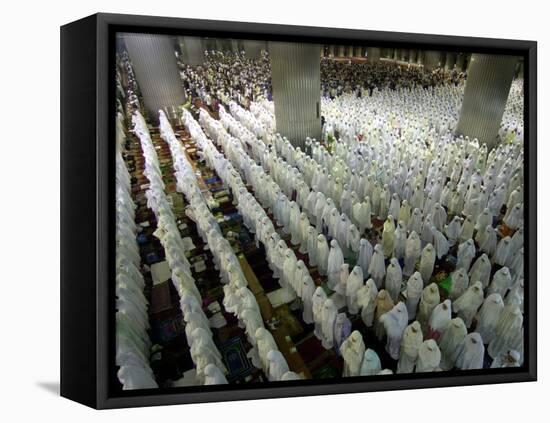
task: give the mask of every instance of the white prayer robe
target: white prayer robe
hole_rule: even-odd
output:
[[[381,244],[377,244],[374,248],[374,253],[371,260],[368,270],[369,275],[376,283],[378,289],[381,287],[386,270],[385,265],[383,249]]]
[[[373,253],[373,248],[371,243],[367,239],[363,238],[360,241],[360,245],[358,259],[357,263],[362,269],[364,275],[368,274],[368,271],[372,257]]]
[[[346,289],[345,294],[347,307],[350,314],[357,314],[359,311],[359,305],[357,299],[357,293],[359,289],[363,286],[363,274],[362,270],[360,266],[355,266],[352,271],[349,275],[346,285]]]
[[[360,376],[366,376],[377,375],[381,370],[381,365],[380,358],[374,350],[370,349],[366,349],[362,360],[360,372]]]
[[[343,377],[350,377],[359,376],[365,351],[365,345],[361,333],[355,329],[342,344],[340,348],[344,363]]]
[[[441,337],[439,341],[439,345],[442,355],[441,365],[440,366],[442,370],[446,371],[451,369],[454,367],[459,354],[462,343],[467,334],[467,330],[465,325],[461,318],[457,317],[457,318],[452,319]]]
[[[476,332],[480,334],[485,344],[489,344],[493,339],[498,321],[504,308],[504,303],[499,293],[495,293],[487,296],[476,318],[477,322],[475,329]]]
[[[416,317],[421,326],[424,336],[426,336],[428,332],[428,322],[431,315],[433,311],[440,301],[439,288],[434,282],[423,289],[418,309],[418,313]]]
[[[474,243],[472,239],[469,239],[459,245],[457,255],[457,261],[456,268],[463,268],[466,272],[469,270],[472,259],[475,257],[475,252],[476,252]]]
[[[404,264],[403,273],[406,276],[410,276],[414,271],[416,263],[421,254],[421,243],[420,239],[415,231],[412,231],[407,240],[405,252],[405,260]]]
[[[400,374],[413,372],[417,359],[419,349],[423,341],[423,337],[420,324],[416,321],[406,327],[403,333],[401,344],[399,359],[397,367],[397,373]]]
[[[483,369],[483,361],[485,349],[482,338],[478,333],[474,332],[467,335],[462,344],[461,349],[456,362],[456,367],[462,370]]]
[[[328,276],[328,287],[333,290],[334,290],[339,280],[341,267],[344,263],[344,259],[342,251],[337,241],[334,238],[331,242],[331,246],[330,251],[328,257],[328,266],[327,270]]]
[[[204,385],[210,385],[227,384],[228,382],[222,371],[214,364],[210,363],[205,367],[204,372],[205,377],[204,381]]]
[[[457,268],[451,275],[451,290],[449,296],[452,300],[456,300],[459,297],[465,292],[469,285],[469,280],[468,276],[466,272],[463,268]]]
[[[313,318],[315,323],[314,332],[315,336],[320,340],[322,339],[322,313],[324,304],[327,299],[327,296],[323,288],[319,286],[315,289],[312,300],[312,306]]]
[[[382,315],[380,320],[384,326],[387,337],[386,350],[391,357],[396,360],[399,359],[399,351],[401,343],[401,339],[404,331],[408,323],[408,316],[407,309],[404,303],[400,302],[388,312]]]
[[[441,359],[441,353],[439,348],[434,340],[430,339],[423,342],[419,349],[417,361],[415,369],[415,373],[427,372],[431,372],[438,371]]]
[[[364,286],[359,289],[357,293],[357,298],[358,304],[361,308],[361,315],[363,322],[367,327],[371,327],[373,324],[374,316],[376,305],[376,299],[378,294],[378,290],[375,283],[373,279],[368,279]]]
[[[457,300],[453,302],[453,310],[464,322],[464,323],[468,329],[471,325],[472,321],[478,309],[483,302],[484,297],[481,282],[477,281],[466,290]]]
[[[491,264],[487,254],[482,254],[474,263],[471,268],[469,273],[469,277],[470,283],[480,281],[484,289],[489,285],[490,278],[491,274]]]
[[[401,286],[403,278],[402,271],[398,261],[396,258],[391,258],[387,269],[384,287],[394,302],[397,302],[401,290]]]
[[[431,278],[434,269],[436,253],[434,248],[432,244],[427,244],[424,248],[421,255],[419,270],[425,285],[428,284]]]
[[[512,278],[508,268],[504,267],[495,272],[492,281],[487,290],[488,294],[498,293],[503,299],[507,292],[512,286]]]
[[[331,299],[327,299],[323,306],[322,313],[322,346],[326,349],[331,349],[334,344],[334,325],[337,313],[336,307],[334,303]]]
[[[328,267],[329,248],[325,236],[320,233],[317,237],[317,246],[316,255],[317,267],[319,274],[323,276],[327,275]]]
[[[416,316],[418,306],[422,293],[424,285],[420,272],[416,272],[407,280],[406,294],[407,298],[406,302],[408,313],[409,319],[414,319]]]
[[[280,351],[276,349],[270,350],[267,355],[268,369],[268,381],[281,381],[282,375],[289,371],[288,365],[284,357]]]

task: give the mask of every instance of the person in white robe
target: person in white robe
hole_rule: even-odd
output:
[[[490,278],[491,274],[491,264],[487,254],[482,254],[474,263],[471,268],[469,272],[469,277],[470,283],[480,281],[484,289],[489,285]]]
[[[451,221],[445,228],[445,233],[447,237],[450,247],[454,246],[458,240],[460,235],[462,224],[460,216],[455,216]]]
[[[398,302],[391,310],[380,317],[380,320],[384,327],[387,337],[386,350],[393,359],[398,360],[399,358],[399,351],[403,334],[404,331],[408,323],[408,315],[406,305],[402,302]]]
[[[432,230],[435,226],[433,224],[432,220],[432,216],[431,214],[427,214],[422,225],[420,236],[421,241],[425,244],[426,243],[432,243],[434,242],[433,238],[433,234]]]
[[[477,281],[466,290],[452,305],[453,310],[464,322],[467,328],[471,327],[472,321],[483,302],[484,296],[481,282]]]
[[[241,316],[242,320],[245,324],[245,333],[247,334],[247,338],[252,347],[251,351],[247,354],[251,359],[254,366],[261,369],[261,364],[258,352],[256,339],[255,335],[258,328],[264,327],[263,320],[261,314],[257,310],[251,309],[246,309],[242,311]]]
[[[520,367],[520,353],[515,350],[509,350],[509,351],[495,358],[491,364],[491,368],[509,368]]]
[[[504,303],[500,294],[496,293],[487,296],[479,312],[476,317],[477,325],[476,323],[475,331],[480,334],[485,344],[489,344],[493,339],[497,324],[504,308]]]
[[[327,300],[327,296],[323,288],[320,286],[315,289],[312,300],[312,309],[314,322],[315,324],[314,329],[314,333],[316,337],[321,341],[323,337],[322,330],[322,313],[325,301]]]
[[[446,256],[451,246],[448,241],[444,234],[435,227],[432,227],[433,240],[435,248],[436,255],[439,260]]]
[[[403,278],[401,267],[398,261],[395,257],[391,258],[386,273],[384,287],[394,302],[397,302],[399,295],[401,291],[401,286]]]
[[[419,236],[414,230],[409,236],[406,243],[405,258],[403,272],[404,276],[410,276],[414,272],[416,263],[421,255],[421,242]]]
[[[450,370],[454,367],[461,349],[463,341],[467,334],[466,326],[461,318],[458,317],[451,320],[439,341],[439,346],[442,354],[441,365],[440,364],[441,369],[445,371]]]
[[[456,268],[463,268],[467,273],[470,267],[471,262],[475,256],[476,251],[474,243],[471,238],[459,245],[457,255],[457,261]]]
[[[329,249],[328,244],[324,235],[320,234],[317,237],[317,249],[316,254],[317,268],[320,275],[326,276],[328,271],[328,265]]]
[[[434,340],[430,339],[422,343],[419,349],[418,356],[415,368],[416,373],[430,372],[439,371],[440,369],[441,356],[441,352],[437,344]]]
[[[382,370],[381,363],[380,359],[377,353],[373,350],[369,348],[365,350],[362,361],[360,371],[360,376],[369,376],[376,375]]]
[[[403,226],[405,229],[409,226],[408,225],[411,215],[411,207],[406,199],[404,199],[401,204],[401,206],[398,217],[398,221],[403,222]]]
[[[229,384],[225,376],[221,370],[214,364],[210,363],[205,367],[204,372],[205,377],[204,381],[204,385],[210,385]]]
[[[470,284],[467,272],[462,268],[457,268],[451,275],[451,288],[449,296],[452,300],[455,300],[463,294],[466,290]]]
[[[158,385],[150,371],[142,366],[132,365],[123,365],[117,372],[117,376],[122,385],[122,390],[147,389],[158,388]]]
[[[462,370],[483,369],[483,361],[485,350],[482,338],[479,333],[474,332],[467,335],[463,341],[456,363],[456,367]]]
[[[447,299],[443,302],[437,305],[434,309],[429,319],[428,324],[428,333],[427,338],[432,339],[438,341],[445,330],[447,326],[451,320],[451,301]]]
[[[419,270],[425,285],[429,283],[434,269],[436,254],[435,250],[432,244],[427,244],[422,251],[419,268]]]
[[[490,284],[487,290],[488,294],[498,293],[503,299],[506,295],[507,291],[511,288],[513,283],[511,275],[509,270],[507,267],[503,267],[497,271],[493,276],[492,282]]]
[[[406,225],[403,221],[399,221],[396,228],[394,238],[394,242],[393,244],[394,248],[393,252],[393,256],[399,260],[405,257],[405,253],[407,237]]]
[[[376,299],[378,294],[378,290],[374,281],[371,277],[357,292],[357,298],[358,304],[361,308],[361,317],[363,322],[367,327],[371,327],[373,324],[376,305]]]
[[[359,202],[353,205],[351,215],[354,222],[357,226],[362,235],[366,229],[372,229],[370,199],[369,201],[368,196],[363,202]]]
[[[488,353],[493,359],[501,355],[511,349],[515,349],[515,344],[517,340],[522,338],[523,332],[523,316],[518,305],[514,303],[512,303],[505,306],[498,321],[492,341],[488,344]]]
[[[368,269],[368,273],[370,276],[376,283],[378,290],[382,285],[383,279],[385,275],[386,269],[384,257],[383,249],[381,244],[377,244],[374,248],[374,252]]]
[[[302,380],[302,377],[298,374],[292,371],[287,371],[281,376],[280,380],[283,381]]]
[[[269,361],[267,357],[268,353],[272,350],[277,350],[278,348],[272,335],[265,327],[261,327],[256,330],[255,336],[258,349],[258,353],[262,366],[264,373],[269,374]]]
[[[310,324],[314,323],[313,312],[313,296],[316,288],[313,280],[309,273],[303,276],[302,282],[301,297],[303,306],[303,310],[302,317],[305,323]]]
[[[492,226],[488,225],[485,228],[485,230],[476,234],[476,241],[479,245],[479,249],[488,255],[493,256],[496,250],[497,246],[498,239],[497,232]]]
[[[341,346],[340,349],[344,362],[343,377],[350,377],[359,376],[365,351],[365,346],[362,335],[359,331],[355,330],[344,341]]]
[[[346,289],[345,293],[347,309],[350,314],[357,314],[359,311],[359,306],[357,298],[357,293],[359,289],[363,286],[363,274],[362,270],[360,266],[355,266],[352,271],[349,275],[346,285]]]
[[[473,237],[474,229],[474,223],[473,219],[471,215],[467,215],[464,219],[459,237],[459,242],[464,242],[472,238]]]
[[[300,243],[299,252],[302,254],[306,254],[308,251],[309,229],[311,228],[309,220],[306,214],[303,211],[300,215],[299,226]]]
[[[415,321],[407,326],[404,331],[401,342],[399,358],[397,366],[397,373],[400,374],[413,372],[418,356],[419,349],[423,341],[423,337],[420,325],[417,321]]]
[[[490,212],[486,207],[478,216],[476,220],[476,222],[474,228],[477,232],[478,233],[483,232],[487,226],[492,226],[493,218],[492,214]]]
[[[417,208],[416,207],[413,211],[413,212],[409,221],[408,227],[407,229],[412,232],[420,233],[422,229],[423,217],[421,210]]]
[[[281,381],[282,375],[289,371],[288,365],[284,357],[280,351],[276,349],[273,349],[267,353],[268,371],[268,381]]]
[[[382,316],[389,311],[394,307],[394,303],[386,290],[382,289],[378,292],[376,300],[375,319],[375,333],[378,339],[382,340],[385,334],[385,328],[382,320]]]
[[[399,197],[397,193],[393,193],[391,199],[389,210],[389,215],[396,217],[399,215],[401,207]]]
[[[505,266],[510,253],[511,241],[511,237],[507,236],[500,240],[497,246],[494,254],[492,258],[493,263],[501,266]]]
[[[371,243],[365,238],[361,238],[357,264],[361,267],[363,271],[363,275],[367,275],[370,264],[372,257],[374,251]]]
[[[445,210],[439,203],[435,203],[432,215],[433,216],[432,220],[433,224],[439,231],[444,231],[447,220],[447,214]]]
[[[341,295],[345,298],[346,292],[346,287],[350,272],[349,271],[349,264],[344,262],[341,266],[338,284],[335,286],[334,291]]]
[[[305,245],[305,250],[307,250],[303,252],[308,254],[308,261],[311,267],[317,267],[317,237],[318,235],[316,230],[313,226],[309,226],[307,229]]]
[[[523,203],[516,203],[512,208],[508,210],[503,220],[507,227],[514,230],[518,228],[523,225],[524,215],[524,208]]]
[[[409,319],[414,319],[417,313],[418,305],[420,301],[424,285],[420,272],[416,272],[408,279],[406,287],[406,302],[408,313]]]
[[[394,248],[395,230],[395,226],[393,216],[389,215],[386,220],[383,226],[382,241],[381,241],[384,257],[390,257],[393,253]]]
[[[336,306],[333,301],[329,297],[325,302],[323,306],[321,314],[322,318],[322,346],[326,349],[331,349],[334,344],[334,324],[338,313],[337,312]]]
[[[331,248],[328,257],[328,265],[327,269],[328,279],[328,287],[332,290],[334,290],[339,281],[341,267],[344,263],[344,259],[342,251],[337,241],[333,239],[330,244]]]
[[[420,301],[418,308],[418,312],[416,316],[417,321],[420,323],[424,337],[427,337],[428,331],[428,327],[429,319],[432,313],[436,306],[440,303],[440,299],[439,288],[435,283],[432,283],[423,289]]]

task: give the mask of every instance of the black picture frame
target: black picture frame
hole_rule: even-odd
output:
[[[280,25],[98,13],[61,27],[61,395],[97,409],[330,394],[532,381],[537,379],[537,197],[537,44],[533,41],[526,41]],[[525,93],[525,252],[525,348],[525,364],[522,368],[386,376],[318,381],[293,381],[241,386],[217,386],[129,391],[114,395],[110,379],[114,365],[112,356],[114,316],[113,274],[114,270],[114,64],[115,36],[117,32],[197,35],[234,38],[343,44],[362,43],[379,47],[399,46],[409,48],[518,55],[524,57]]]

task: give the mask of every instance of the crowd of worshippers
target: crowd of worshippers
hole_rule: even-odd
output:
[[[331,152],[316,140],[307,139],[305,152],[260,122],[260,116],[274,120],[272,103],[264,101],[250,105],[250,112],[230,100],[228,113],[220,106],[218,121],[202,110],[199,123],[184,109],[182,120],[206,160],[232,192],[244,223],[265,248],[269,266],[283,289],[291,290],[301,301],[303,322],[312,324],[314,332],[325,348],[334,348],[344,359],[344,376],[392,373],[390,369],[381,369],[379,357],[359,331],[350,332],[349,317],[357,316],[385,343],[388,354],[397,361],[397,373],[483,368],[486,348],[493,367],[520,366],[523,358],[523,146],[518,136],[501,143],[489,152],[474,139],[450,137],[448,127],[438,127],[432,144],[425,143],[403,119],[389,116],[366,143],[358,136],[340,137]],[[224,288],[224,308],[238,317],[253,348],[252,361],[271,381],[296,379],[261,318],[259,308],[230,246],[223,236],[196,183],[196,177],[178,142],[165,127],[162,136],[170,145],[178,180],[178,188],[186,197],[200,233],[211,248]],[[170,222],[170,205],[162,199],[162,182],[156,169],[154,149],[146,146],[153,169],[148,199],[162,227],[159,236],[166,240],[165,250],[182,303],[186,324],[193,328],[187,335],[197,373],[197,383],[226,383],[224,366],[201,313],[200,293],[194,290],[189,271],[178,278],[174,268],[188,269],[177,229]],[[440,288],[436,269],[450,268],[448,289]],[[134,122],[143,145],[148,146],[146,127],[138,117]],[[322,286],[316,286],[308,270],[312,265],[325,280]],[[144,364],[131,358],[119,378],[129,377],[127,370]],[[344,299],[345,307],[337,308],[336,294]],[[295,249],[307,256],[307,263],[297,258]],[[290,237],[291,249],[281,235]]]
[[[381,61],[372,63],[366,62],[358,62],[339,60],[333,60],[329,58],[321,58],[321,90],[323,96],[334,98],[345,93],[353,93],[359,96],[369,96],[375,88],[381,89],[386,88],[392,89],[420,87],[424,88],[435,87],[448,84],[459,85],[465,81],[466,73],[454,68],[448,71],[442,68],[428,69],[421,66],[398,65],[392,62]]]
[[[398,361],[399,372],[460,368],[482,368],[486,344],[494,366],[520,364],[523,359],[523,259],[522,144],[502,144],[488,154],[486,147],[464,139],[449,140],[433,158],[425,151],[381,144],[375,147],[364,143],[356,149],[343,147],[351,161],[340,169],[341,175],[331,179],[325,165],[333,158],[318,142],[312,142],[313,155],[308,156],[277,134],[273,146],[267,148],[243,125],[221,110],[221,124],[201,112],[201,122],[211,137],[224,145],[224,153],[231,158],[254,189],[254,197],[249,192],[244,198],[251,201],[238,204],[245,223],[265,246],[268,260],[282,287],[292,289],[303,302],[303,318],[306,323],[315,323],[315,333],[326,348],[338,347],[335,342],[343,339],[336,329],[341,327],[335,303],[321,286],[314,289],[307,267],[280,237],[265,210],[273,214],[275,224],[291,236],[291,240],[327,280],[328,293],[336,292],[346,298],[347,314],[359,314],[367,327],[374,327],[379,338],[386,336],[388,353]],[[443,302],[433,274],[434,269],[444,262],[452,262],[451,287]],[[373,246],[369,238],[375,220],[385,220],[381,236]],[[263,151],[255,161],[248,158],[239,140],[259,144],[250,148],[253,153]],[[418,348],[400,348],[404,333],[414,334]],[[383,170],[391,163],[379,156],[387,149],[387,156],[396,158],[397,171]],[[434,366],[425,366],[419,358],[421,344]]]
[[[237,101],[239,104],[246,105],[251,101],[261,98],[271,99],[271,68],[268,54],[264,51],[259,59],[247,58],[244,51],[236,52],[225,52],[212,50],[205,52],[205,60],[203,64],[193,67],[180,60],[179,65],[184,86],[188,95],[201,98],[207,105],[216,109],[218,103],[226,104],[231,100]]]

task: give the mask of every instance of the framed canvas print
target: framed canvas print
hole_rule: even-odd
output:
[[[61,354],[61,394],[95,408],[105,408],[529,381],[536,380],[536,42],[106,14],[97,14],[61,27]]]

